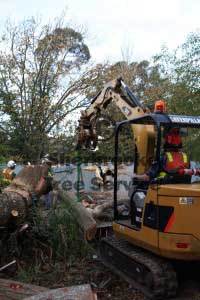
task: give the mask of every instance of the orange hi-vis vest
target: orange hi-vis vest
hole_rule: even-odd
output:
[[[166,160],[164,170],[169,173],[171,172],[173,173],[177,171],[177,172],[181,169],[188,169],[190,166],[189,160],[187,154],[183,152],[167,152],[165,153],[166,157]]]
[[[14,176],[14,171],[10,169],[4,169],[2,173],[3,179],[4,181],[11,182],[13,180]]]

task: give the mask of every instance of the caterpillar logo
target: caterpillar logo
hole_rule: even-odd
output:
[[[128,117],[131,113],[131,110],[130,110],[125,106],[123,106],[122,109],[125,113]]]
[[[185,116],[170,115],[169,118],[170,116],[171,121],[177,123],[175,122],[180,123],[187,123],[192,124],[190,123],[195,124],[200,124],[200,119],[199,117]]]

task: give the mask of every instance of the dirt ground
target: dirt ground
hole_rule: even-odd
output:
[[[45,278],[41,278],[40,285],[47,286],[55,288],[79,284],[89,283],[97,294],[99,300],[148,300],[142,293],[133,289],[128,283],[111,273],[109,269],[104,266],[99,259],[96,253],[93,253],[87,258],[76,264],[68,270],[60,269],[56,276],[52,277],[54,284],[49,282],[50,278],[44,281]],[[172,300],[200,300],[200,278],[199,274],[195,274],[198,268],[197,267],[195,272],[192,268],[181,271],[182,278],[180,278],[179,283],[180,284],[177,297]]]
[[[34,284],[54,289],[63,287],[84,284],[90,284],[93,289],[97,294],[98,300],[148,300],[142,293],[133,289],[132,286],[112,273],[108,268],[103,265],[95,251],[93,251],[88,256],[80,261],[73,264],[70,268],[63,264],[51,265],[43,265],[41,270],[32,282]],[[179,286],[177,297],[172,300],[200,300],[200,268],[196,263],[194,267],[187,268],[183,267],[180,271]],[[9,273],[5,278],[2,272],[0,277],[8,279],[19,280],[19,278],[9,276]]]
[[[140,292],[133,290],[130,285],[113,274],[101,263],[96,254],[92,254],[91,256],[87,258],[76,264],[68,270],[60,270],[60,274],[57,274],[57,278],[54,277],[54,284],[50,283],[50,278],[44,281],[44,278],[41,278],[40,285],[49,287],[53,288],[57,288],[66,286],[83,284],[88,282],[97,294],[99,300],[106,300],[110,299],[115,300],[147,300]]]

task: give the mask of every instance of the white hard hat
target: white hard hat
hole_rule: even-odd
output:
[[[43,164],[48,163],[52,163],[52,161],[47,158],[43,157],[45,158],[42,158],[41,163]]]
[[[53,163],[53,162],[49,154],[47,154],[43,156],[41,160],[42,165],[43,164],[48,163]]]
[[[7,167],[9,168],[13,168],[17,165],[16,164],[13,160],[11,160],[7,163]]]

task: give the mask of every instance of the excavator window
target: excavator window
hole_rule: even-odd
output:
[[[182,138],[183,140],[183,150],[188,153],[189,157],[190,157],[191,161],[196,161],[196,162],[200,161],[200,143],[199,139],[200,135],[200,130],[197,128],[188,128],[187,131],[187,135],[186,135]]]

